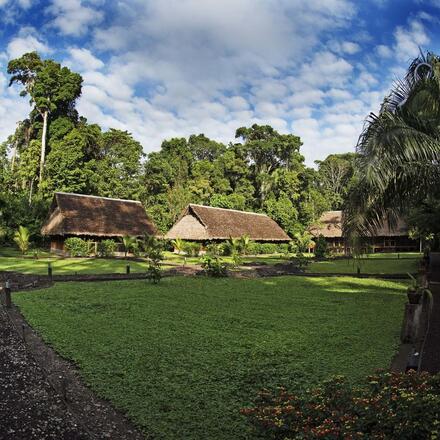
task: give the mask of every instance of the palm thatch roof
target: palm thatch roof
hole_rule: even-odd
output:
[[[276,222],[266,215],[262,214],[228,209],[211,207],[194,204],[190,204],[185,209],[178,220],[165,236],[165,238],[172,239],[181,238],[179,239],[200,241],[209,240],[225,240],[231,238],[237,238],[246,235],[251,239],[256,241],[279,242],[287,242],[291,239]]]
[[[317,223],[309,228],[310,233],[316,237],[322,235],[327,238],[342,238],[342,233],[343,211],[326,211],[321,216]],[[381,226],[373,236],[380,237],[385,237],[408,236],[408,228],[403,219],[399,219],[395,228],[390,228],[387,222],[385,220]]]
[[[105,237],[140,236],[147,234],[152,235],[156,234],[156,229],[139,201],[116,199],[86,195],[58,192],[54,196],[48,218],[42,227],[41,234],[49,236],[64,236],[71,235]]]

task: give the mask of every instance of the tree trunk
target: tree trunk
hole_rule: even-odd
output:
[[[30,185],[29,197],[28,201],[30,207],[31,206],[32,200],[33,189],[34,179],[32,178]]]
[[[11,172],[13,173],[15,165],[16,155],[17,149],[17,145],[18,141],[16,140],[15,140],[13,149],[12,153],[11,164]]]
[[[40,169],[39,176],[39,185],[41,185],[43,178],[43,174],[45,159],[46,148],[46,144],[48,117],[49,113],[47,109],[42,115],[43,117],[43,127],[41,145]]]

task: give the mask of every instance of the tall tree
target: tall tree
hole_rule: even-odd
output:
[[[246,157],[250,162],[257,190],[257,197],[259,200],[260,207],[262,207],[265,199],[273,186],[275,181],[275,171],[280,168],[290,169],[303,162],[304,158],[300,155],[299,150],[302,144],[299,137],[291,134],[281,135],[269,125],[262,126],[255,124],[251,128],[242,127],[236,130],[235,138],[241,138],[244,142],[242,149]]]
[[[347,197],[348,192],[353,181],[356,157],[356,153],[346,153],[344,154],[332,154],[320,162],[319,160],[315,161],[318,166],[317,180],[318,188],[324,192],[329,199],[331,205],[331,209],[338,210],[342,209],[344,203]]]
[[[8,64],[8,72],[11,76],[9,85],[16,83],[23,85],[23,89],[20,93],[21,96],[29,95],[31,104],[36,112],[42,120],[41,145],[39,176],[39,185],[43,180],[44,166],[46,155],[47,132],[50,115],[57,111],[63,111],[68,113],[73,111],[76,99],[81,95],[81,89],[82,79],[80,75],[71,71],[52,60],[42,60],[36,52],[25,53],[22,57],[10,61]]]

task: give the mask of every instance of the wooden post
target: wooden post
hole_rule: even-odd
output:
[[[52,269],[51,262],[48,262],[48,276],[50,279],[51,281],[52,279]]]
[[[6,308],[11,308],[12,306],[11,297],[11,293],[10,282],[8,279],[5,284],[4,293],[5,291],[5,304]]]
[[[127,275],[130,274],[130,266],[128,263],[126,266],[126,273]]]

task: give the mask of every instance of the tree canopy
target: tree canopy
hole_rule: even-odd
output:
[[[30,110],[28,118],[18,123],[16,129],[0,147],[0,166],[2,170],[0,181],[0,225],[12,238],[12,232],[20,225],[26,225],[35,238],[54,192],[62,191],[141,200],[161,232],[166,232],[189,202],[234,209],[265,212],[273,218],[291,235],[302,231],[324,211],[332,206],[320,182],[324,173],[307,167],[300,152],[302,143],[299,137],[292,134],[280,134],[272,126],[255,124],[250,127],[241,127],[236,130],[236,142],[226,145],[211,139],[201,133],[184,138],[165,139],[158,150],[145,155],[141,144],[128,132],[111,128],[105,131],[99,125],[90,123],[76,112],[76,101],[81,93],[82,77],[52,60],[43,60],[34,51],[8,63],[9,82],[23,85],[21,95],[30,97]],[[343,194],[351,172],[347,172],[336,190]],[[326,187],[329,192],[333,190],[330,183]]]

